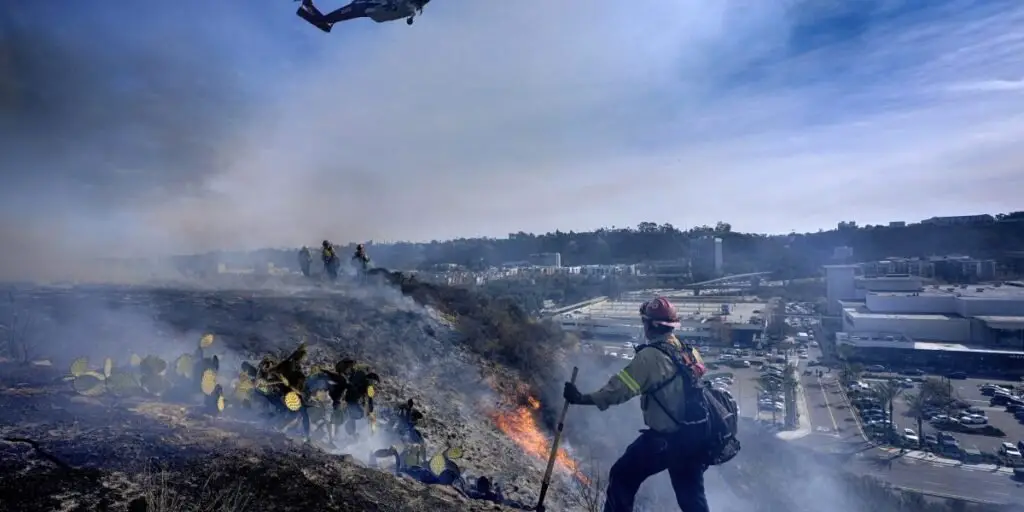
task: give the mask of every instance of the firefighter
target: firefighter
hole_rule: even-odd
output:
[[[334,417],[344,422],[346,433],[355,438],[356,432],[356,420],[368,417],[373,421],[372,414],[374,413],[373,384],[379,382],[379,376],[371,371],[367,364],[357,363],[354,359],[346,358],[337,363],[331,379],[341,383],[330,392],[335,412]]]
[[[333,244],[327,240],[322,241],[321,258],[325,268],[325,272],[330,280],[334,281],[338,278],[339,262]]]
[[[370,259],[366,253],[365,248],[363,244],[358,244],[355,252],[351,259],[358,269],[365,273],[369,270],[370,263]]]
[[[391,427],[395,433],[404,441],[410,443],[424,443],[424,438],[417,428],[418,424],[424,417],[422,413],[416,409],[414,401],[410,398],[395,409],[395,416],[393,419]]]
[[[704,371],[703,362],[694,348],[684,347],[672,333],[680,325],[676,308],[665,297],[658,297],[641,305],[640,312],[647,344],[638,347],[633,360],[603,387],[594,393],[582,394],[571,382],[564,385],[564,396],[568,403],[597,406],[602,411],[613,405],[621,404],[640,395],[644,422],[648,426],[611,468],[604,512],[632,512],[639,487],[646,479],[663,471],[668,470],[679,508],[684,512],[709,512],[704,485],[704,473],[707,467],[703,456],[708,433],[708,413],[704,402],[698,400],[699,390],[696,386]]]
[[[298,254],[298,260],[301,272],[306,278],[310,277],[311,273],[312,256],[311,252],[309,248],[304,245],[300,250]]]

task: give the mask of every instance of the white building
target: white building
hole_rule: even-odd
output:
[[[636,295],[627,300],[595,302],[571,311],[565,311],[555,319],[565,331],[578,332],[585,337],[602,338],[617,338],[639,336],[643,333],[638,309],[643,301],[656,295],[668,295],[679,312],[682,326],[676,331],[677,336],[694,339],[713,339],[728,343],[750,344],[755,336],[763,332],[766,322],[767,303],[738,299],[699,298],[692,296],[672,296],[661,291],[649,291],[642,296]]]
[[[843,330],[848,333],[878,333],[927,342],[949,342],[1019,349],[1024,348],[1024,288],[1013,286],[991,285],[931,286],[923,288],[913,276],[899,277],[871,278],[856,277],[846,269],[827,269],[829,277],[827,284],[830,310],[836,304],[841,311]]]
[[[724,257],[723,254],[723,238],[714,238],[714,271],[716,276],[719,276],[723,274]]]

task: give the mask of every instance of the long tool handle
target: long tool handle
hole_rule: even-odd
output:
[[[534,510],[540,512],[544,512],[544,501],[549,487],[554,466],[556,460],[565,420],[570,404],[567,400],[563,405],[557,426],[555,436],[553,440],[550,454],[539,495],[538,502]],[[573,367],[571,378],[570,382],[574,385],[578,374],[578,367]]]

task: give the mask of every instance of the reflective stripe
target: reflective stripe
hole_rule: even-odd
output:
[[[626,386],[632,393],[636,394],[640,393],[640,386],[630,374],[624,369],[617,373],[618,377]]]

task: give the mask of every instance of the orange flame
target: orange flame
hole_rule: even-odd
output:
[[[540,408],[540,402],[532,397],[527,397],[527,406],[521,406],[511,410],[498,411],[492,412],[492,418],[498,428],[529,454],[545,462],[550,456],[550,441],[537,425],[534,415],[534,411]],[[568,472],[584,483],[589,482],[579,469],[578,463],[570,457],[563,448],[559,448],[556,457],[556,466]]]

